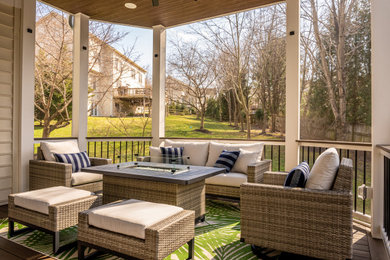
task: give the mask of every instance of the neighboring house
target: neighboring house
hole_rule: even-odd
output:
[[[89,47],[89,60],[90,66],[89,75],[89,92],[88,105],[90,116],[120,116],[149,114],[149,108],[151,104],[151,91],[149,87],[146,87],[146,70],[124,55],[114,48],[100,40],[96,35],[90,34]],[[57,13],[52,12],[38,20],[36,24],[36,42],[45,48],[50,48],[51,44],[58,44],[55,39],[60,39],[64,36],[64,44],[71,58],[73,45],[72,40],[72,30],[66,18]]]

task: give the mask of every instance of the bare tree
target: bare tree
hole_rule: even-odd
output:
[[[36,32],[37,36],[36,47],[35,78],[35,120],[39,122],[43,128],[43,132],[42,137],[46,138],[50,136],[50,133],[56,129],[69,125],[71,121],[72,97],[72,63],[73,33],[71,28],[68,23],[68,16],[64,13],[47,6],[41,3],[37,3],[37,19]],[[98,71],[96,68],[100,66],[101,68],[108,67],[107,63],[112,63],[109,56],[105,56],[104,52],[111,48],[110,45],[115,43],[125,37],[126,33],[122,33],[116,32],[112,25],[99,23],[95,22],[91,22],[90,28],[89,65],[89,74],[93,76],[91,81],[90,92],[94,86],[101,86],[99,89],[94,91],[98,96],[93,105],[98,105],[107,93],[111,92],[113,86],[118,83],[124,72],[130,68],[124,66],[115,72],[115,75],[112,71]],[[129,53],[125,53],[124,56],[129,55]]]
[[[167,81],[167,88],[172,90],[170,99],[176,102],[189,106],[196,110],[200,118],[200,130],[205,130],[204,126],[204,122],[207,105],[207,100],[214,88],[216,77],[214,66],[214,59],[212,55],[201,50],[197,44],[192,42],[188,43],[179,42],[171,42],[175,49],[175,50],[168,62],[172,75],[176,80]]]

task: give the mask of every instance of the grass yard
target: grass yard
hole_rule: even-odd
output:
[[[238,130],[231,126],[226,122],[219,122],[208,119],[205,120],[205,128],[211,132],[207,133],[196,131],[200,125],[200,120],[196,119],[196,116],[191,115],[185,116],[179,116],[174,115],[166,117],[166,137],[197,138],[216,138],[239,139],[246,139],[246,133]],[[151,119],[149,119],[138,117],[121,118],[99,117],[88,117],[88,137],[104,137],[108,136],[112,137],[131,136],[151,136]],[[71,124],[66,127],[55,130],[51,133],[50,137],[71,137]],[[260,130],[252,130],[253,139],[279,139],[281,138],[280,134],[270,135],[260,135]],[[36,124],[34,134],[36,138],[42,137],[42,128]],[[145,127],[145,131],[143,131],[144,125]]]

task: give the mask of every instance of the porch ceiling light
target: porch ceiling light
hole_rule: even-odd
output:
[[[134,3],[132,3],[128,2],[130,3],[125,3],[125,7],[129,9],[136,9],[137,7],[138,6]]]

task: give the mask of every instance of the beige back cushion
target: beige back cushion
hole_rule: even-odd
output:
[[[315,162],[310,172],[308,179],[306,183],[305,188],[312,189],[327,190],[331,189],[333,183],[335,179],[339,165],[340,160],[336,148],[329,148],[318,157]]]
[[[239,144],[230,144],[224,143],[210,142],[210,145],[208,158],[206,166],[213,167],[220,155],[223,150],[232,151],[238,151],[242,149],[249,152],[254,152],[258,153],[257,159],[252,163],[261,161],[262,152],[263,152],[264,143]]]
[[[69,141],[59,142],[41,142],[40,145],[43,154],[46,161],[56,161],[54,155],[54,153],[64,154],[65,153],[79,153],[80,151],[79,149],[77,140],[67,140]]]
[[[184,157],[190,157],[189,164],[197,166],[205,166],[206,164],[207,159],[209,151],[209,142],[184,142],[182,141],[178,142],[170,140],[166,139],[168,140],[165,140],[165,147],[166,147],[170,146],[175,148],[180,147],[184,147],[183,154]]]

